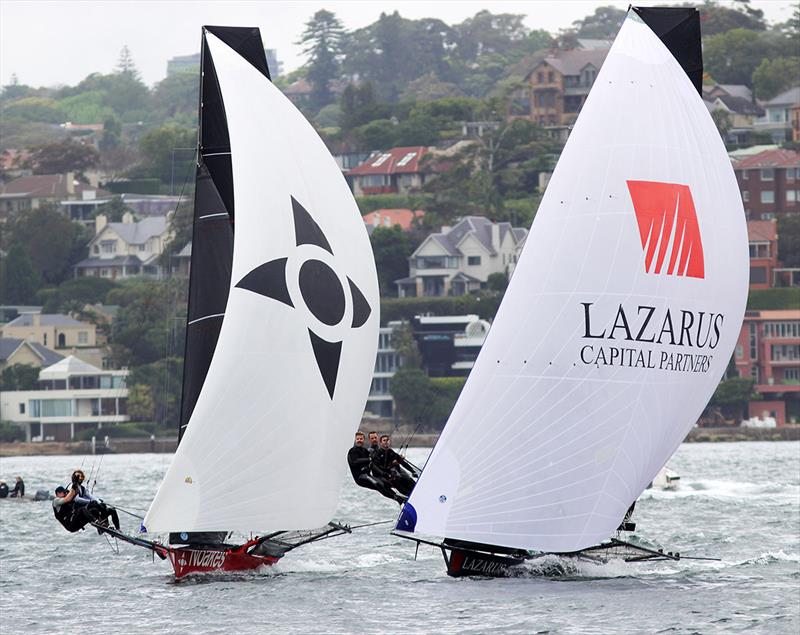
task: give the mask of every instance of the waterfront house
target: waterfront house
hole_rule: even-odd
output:
[[[127,370],[101,370],[73,356],[69,356],[39,372],[39,386],[37,390],[0,392],[0,406],[4,419],[24,429],[27,441],[38,440],[69,441],[88,429],[99,430],[105,425],[128,422],[127,407],[128,390],[126,386]]]
[[[512,274],[518,255],[518,245],[526,238],[527,230],[522,228],[513,228],[509,222],[495,223],[484,217],[468,216],[451,228],[446,227],[440,232],[429,235],[409,258],[410,268],[408,277],[396,281],[399,297],[463,295],[484,287],[490,275],[496,273]]]
[[[749,402],[749,416],[763,418],[765,414],[775,418],[779,427],[789,423],[800,423],[800,310],[773,310],[769,311],[747,311],[735,350],[734,361],[737,375],[754,380],[754,391],[762,398]]]
[[[142,276],[160,278],[166,273],[160,262],[160,256],[173,235],[170,225],[170,216],[151,217],[136,221],[130,212],[124,212],[122,223],[109,223],[106,216],[100,213],[95,220],[95,235],[89,243],[89,257],[74,265],[75,277],[91,276],[115,279],[122,279]]]
[[[776,148],[766,150],[734,161],[733,167],[741,193],[747,219],[760,220],[768,220],[785,213],[800,213],[800,153],[787,149]]]

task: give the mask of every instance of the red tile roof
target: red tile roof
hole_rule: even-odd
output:
[[[348,172],[348,176],[356,176],[378,174],[389,174],[416,173],[420,172],[419,162],[426,151],[426,146],[417,146],[413,147],[398,147],[373,155],[360,165]]]
[[[424,216],[425,212],[421,210],[412,211],[411,209],[401,208],[396,208],[392,209],[378,209],[363,216],[364,223],[371,226],[390,227],[398,225],[404,230],[410,229],[415,218]]]
[[[748,240],[751,242],[760,242],[769,241],[771,242],[777,240],[777,230],[776,232],[777,223],[773,220],[751,220],[747,222]]]
[[[800,167],[800,153],[792,150],[784,149],[773,149],[761,152],[753,156],[748,157],[734,164],[734,170],[760,168],[783,168]]]

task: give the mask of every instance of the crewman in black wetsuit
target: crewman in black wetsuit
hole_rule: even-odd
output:
[[[0,499],[5,498],[7,498],[9,494],[9,490],[8,486],[5,481],[0,480]]]
[[[373,454],[371,467],[373,476],[381,478],[407,498],[415,485],[415,480],[403,468],[407,469],[413,473],[415,469],[403,457],[390,448],[390,435],[381,435],[380,440],[380,445],[377,451]]]
[[[379,439],[377,431],[370,431],[368,434],[369,445],[370,445],[369,449],[370,457],[374,456],[375,452],[379,449]]]
[[[395,493],[383,479],[370,475],[370,470],[371,458],[370,451],[364,447],[365,436],[361,431],[355,434],[354,446],[348,452],[348,464],[355,482],[358,486],[378,491],[384,496],[402,504],[407,498]]]
[[[25,487],[24,482],[21,476],[15,476],[15,486],[11,493],[10,492],[10,497],[15,498],[23,498],[25,494]]]

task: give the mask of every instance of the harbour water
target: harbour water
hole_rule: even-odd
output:
[[[169,565],[134,547],[113,544],[91,531],[68,535],[53,518],[49,504],[0,500],[0,631],[5,635],[72,632],[135,633],[714,633],[719,632],[800,633],[800,442],[722,444],[684,444],[669,463],[682,477],[678,491],[645,491],[636,507],[637,534],[686,555],[719,557],[721,561],[691,561],[638,564],[580,564],[567,576],[543,579],[532,566],[516,578],[488,580],[447,578],[439,551],[423,545],[415,561],[414,544],[389,536],[390,524],[377,525],[297,550],[269,570],[239,575],[211,576],[174,582]],[[99,473],[95,494],[138,514],[146,510],[171,457],[143,454],[99,457],[17,457],[0,459],[0,476],[7,481],[23,474],[29,493],[65,481],[76,466]],[[398,506],[370,491],[356,488],[348,477],[342,492],[336,520],[354,525],[395,519]],[[421,464],[429,450],[412,449],[408,457]],[[123,527],[133,530],[140,521],[123,515]]]

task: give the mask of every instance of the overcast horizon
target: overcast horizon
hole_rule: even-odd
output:
[[[530,29],[544,29],[553,33],[594,12],[595,7],[610,5],[626,9],[628,0],[573,0],[566,2],[543,0],[486,2],[473,0],[432,3],[425,1],[390,2],[383,0],[369,3],[352,1],[324,2],[318,0],[261,2],[242,0],[219,2],[188,0],[101,1],[81,0],[66,2],[51,0],[1,0],[0,5],[0,84],[8,85],[14,73],[19,83],[38,87],[76,84],[93,72],[110,73],[115,69],[122,46],[128,46],[135,64],[144,82],[150,86],[166,77],[167,60],[176,56],[189,55],[199,51],[200,27],[204,24],[260,26],[265,47],[275,49],[286,73],[304,64],[301,48],[296,43],[312,15],[321,8],[334,12],[348,31],[361,28],[377,20],[382,12],[390,13],[396,10],[405,18],[437,17],[452,26],[484,9],[497,13],[526,14],[524,22]],[[751,0],[751,6],[763,10],[768,23],[784,22],[791,17],[793,3],[786,0]],[[720,0],[719,5],[734,6],[735,0]],[[643,1],[643,5],[664,4]]]

